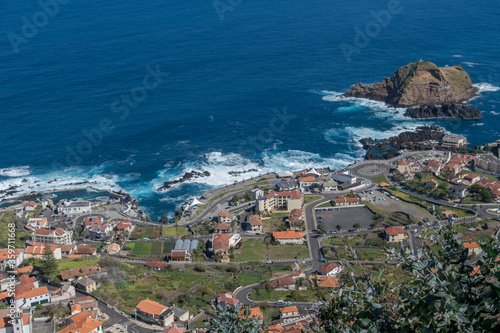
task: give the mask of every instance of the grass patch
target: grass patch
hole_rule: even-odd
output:
[[[95,257],[90,256],[88,257],[73,259],[61,259],[57,261],[58,267],[58,271],[62,271],[77,268],[93,265],[97,264],[99,262],[99,258],[95,258]]]
[[[0,221],[0,230],[3,230],[0,234],[0,246],[3,248],[8,248],[9,242],[9,232],[7,232],[9,228],[9,224],[13,223],[20,218],[15,217],[15,212],[11,211],[6,211],[3,215],[2,219]],[[25,229],[16,229],[15,234],[15,239],[14,243],[9,243],[16,248],[24,248],[26,240],[30,239]],[[0,217],[2,214],[0,212]]]
[[[250,294],[249,298],[255,301],[275,301],[279,300],[304,302],[317,301],[318,297],[314,290],[308,290],[294,291],[295,298],[292,298],[292,291],[277,291],[273,289],[269,290],[263,289],[257,289]]]
[[[269,259],[273,260],[282,259],[292,259],[296,258],[300,259],[309,258],[309,252],[306,244],[294,245],[296,244],[289,244],[285,245],[269,245]]]
[[[286,218],[291,214],[288,212],[272,212],[271,215],[272,218]]]
[[[321,208],[324,207],[334,207],[334,204],[333,206],[332,201],[328,201],[326,202],[321,204],[315,207]]]
[[[383,182],[390,184],[390,183],[385,175],[381,175],[383,176],[374,177],[374,181],[378,183],[379,184]]]
[[[156,256],[160,256],[162,255],[163,245],[161,242],[155,242],[153,243],[152,244],[151,251],[151,255]]]
[[[323,198],[323,196],[319,195],[307,195],[309,196],[304,196],[304,205],[308,204],[315,201]]]
[[[162,230],[162,234],[161,232],[162,237],[171,237],[182,236],[186,236],[190,235],[189,231],[187,231],[184,227],[176,226],[178,227],[172,226],[174,227],[163,227]]]
[[[163,245],[163,253],[165,254],[170,253],[173,248],[174,248],[175,244],[175,242],[164,242]]]
[[[132,252],[133,255],[150,255],[152,247],[152,243],[148,243],[145,242],[141,243],[136,243]]]
[[[266,260],[267,249],[265,244],[263,240],[259,238],[250,238],[241,240],[241,245],[240,249],[236,250],[234,253],[234,261],[249,261]]]
[[[133,251],[133,250],[136,243],[134,243],[128,242],[127,244],[126,242],[125,248],[124,246],[125,250],[127,250]]]

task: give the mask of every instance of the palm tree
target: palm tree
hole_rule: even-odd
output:
[[[341,225],[336,225],[337,230],[339,231],[343,228],[342,227]]]

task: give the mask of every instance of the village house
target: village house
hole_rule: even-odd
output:
[[[299,188],[303,191],[308,191],[312,188],[313,184],[317,184],[319,187],[320,183],[315,177],[302,177],[300,178],[299,179]]]
[[[277,192],[272,192],[267,195],[256,200],[255,207],[257,211],[262,212],[270,212],[274,210],[278,210],[285,211],[289,212],[294,209],[300,209],[302,205],[302,197],[299,192],[294,190],[294,191]]]
[[[112,228],[111,224],[106,222],[100,217],[90,217],[84,219],[84,227],[89,233],[89,237],[92,239],[107,239],[108,236]]]
[[[427,181],[426,180],[425,185],[426,187],[435,188],[438,186],[438,182],[434,179],[431,179]]]
[[[147,299],[148,300],[143,300],[135,307],[137,317],[144,321],[149,322],[163,326],[170,326],[174,321],[174,315],[172,312],[168,312],[168,307],[157,302]]]
[[[387,241],[390,242],[399,242],[403,241],[404,237],[404,229],[401,227],[387,227],[385,230],[385,236]]]
[[[44,245],[36,246],[27,246],[26,250],[24,255],[25,259],[34,258],[43,258],[45,253],[46,253],[47,249],[51,250],[56,260],[62,259],[62,254],[60,246],[56,244],[42,244]]]
[[[33,271],[34,267],[30,265],[29,266],[25,266],[17,269],[18,270],[13,271],[14,274],[19,275],[27,274]]]
[[[448,192],[451,195],[458,196],[456,197],[462,198],[466,197],[468,194],[468,187],[464,185],[455,185],[450,188]]]
[[[336,288],[339,284],[339,279],[332,276],[325,276],[319,275],[317,276],[316,277],[316,286],[319,288]]]
[[[479,255],[482,251],[481,247],[475,242],[464,242],[462,245],[462,246],[467,252],[469,256],[474,255]]]
[[[276,187],[277,191],[282,192],[286,191],[290,191],[299,189],[299,185],[297,181],[295,180],[289,180],[285,181],[279,181],[276,183]]]
[[[76,286],[77,288],[85,291],[88,293],[90,293],[96,290],[97,290],[97,282],[91,279],[86,276],[85,276],[77,279],[77,283]]]
[[[472,185],[480,181],[482,179],[476,174],[467,174],[463,179],[467,180],[471,185]]]
[[[335,198],[334,201],[335,205],[338,206],[343,206],[358,205],[359,203],[359,198],[357,197],[345,197],[341,198]]]
[[[168,264],[164,261],[147,261],[145,265],[146,267],[159,271],[164,269],[168,267]],[[175,260],[178,261],[182,261],[182,260]],[[180,250],[176,250],[174,251],[178,251]],[[186,250],[182,250],[180,251],[184,251]]]
[[[84,276],[96,274],[103,272],[105,272],[105,269],[100,267],[97,263],[96,265],[93,265],[77,268],[61,271],[60,274],[62,280],[72,280],[77,277],[82,276]]]
[[[99,309],[97,300],[94,297],[90,296],[83,296],[81,297],[71,298],[69,303],[72,308],[76,306],[81,310],[79,311],[87,311],[92,314],[92,317],[97,318],[97,317],[99,313]]]
[[[24,313],[21,311],[17,311],[11,312],[12,309],[7,308],[0,310],[0,333],[32,333],[32,319],[30,313]]]
[[[402,174],[410,171],[410,169],[406,160],[401,160],[397,162],[397,170]]]
[[[269,285],[278,291],[293,290],[297,289],[296,288],[296,283],[292,276],[285,276],[287,277],[283,277],[272,280],[269,283]]]
[[[31,227],[33,231],[34,230],[41,228],[48,228],[49,226],[49,224],[47,218],[30,218],[27,223],[27,227]]]
[[[254,232],[258,232],[259,233],[263,231],[263,223],[259,215],[250,215],[247,217],[248,231]]]
[[[22,263],[24,259],[24,255],[23,250],[19,249],[0,249],[0,269],[5,271],[8,267],[14,269],[21,266]]]
[[[91,247],[79,246],[76,251],[75,253],[76,255],[89,256],[91,255],[96,256],[97,254],[97,248],[93,247]]]
[[[263,319],[262,311],[261,311],[260,307],[254,307],[248,309],[248,314],[244,314],[247,310],[243,308],[240,311],[241,315],[237,316],[240,318],[247,318],[256,319],[259,321],[258,322],[262,323]]]
[[[212,252],[216,255],[220,256],[223,262],[229,262],[229,249],[237,244],[241,240],[241,236],[238,234],[212,234]]]
[[[232,229],[231,223],[227,222],[219,222],[221,223],[217,223],[214,227],[214,232],[217,233],[229,233],[233,230]]]
[[[170,261],[178,261],[176,262],[183,261],[189,261],[191,260],[191,256],[189,252],[185,249],[172,249],[170,255]]]
[[[52,292],[51,295],[51,303],[53,304],[57,304],[69,301],[71,298],[75,297],[76,293],[75,289],[72,285],[66,284]]]
[[[93,318],[89,311],[81,311],[77,308],[72,310],[72,315],[66,319],[67,326],[62,329],[57,333],[102,333],[103,331],[102,327],[103,323]]]
[[[220,293],[216,300],[216,305],[219,307],[225,308],[230,307],[235,308],[241,306],[240,301],[234,298],[232,292],[227,292],[223,293]]]
[[[217,218],[218,223],[230,223],[234,221],[234,216],[230,214],[228,210],[223,210],[218,213]]]
[[[133,225],[131,221],[119,221],[116,225],[116,230],[119,232],[126,232],[131,233],[133,228]]]
[[[33,307],[40,304],[50,303],[50,294],[46,286],[37,288],[20,293],[16,293],[14,297],[16,306],[19,307]]]
[[[48,243],[57,244],[72,244],[72,231],[65,231],[59,228],[54,230],[42,229],[37,229],[32,235],[32,240],[36,242]]]
[[[279,231],[277,232],[273,232],[273,239],[281,244],[303,244],[305,241],[304,237],[302,232],[290,231]]]
[[[111,243],[105,248],[105,252],[111,255],[114,255],[119,253],[120,251],[120,245],[116,243]]]
[[[330,178],[326,179],[321,185],[322,188],[324,192],[332,192],[337,190],[338,188],[338,183]]]
[[[57,206],[57,210],[59,214],[81,214],[90,213],[92,209],[91,203],[88,201],[75,201],[61,200]]]
[[[329,276],[336,276],[342,271],[342,267],[339,265],[335,263],[331,262],[320,266],[318,267],[317,272],[322,275]]]
[[[425,165],[423,169],[422,168],[422,172],[427,173],[435,174],[436,176],[440,174],[441,168],[441,162],[440,162],[436,160],[429,160],[425,162]]]
[[[280,319],[286,319],[300,316],[299,312],[296,306],[290,306],[286,307],[280,308]]]
[[[172,326],[165,328],[163,333],[182,333],[186,332],[186,330],[185,328],[177,327],[177,325],[176,324],[172,324]]]
[[[24,210],[27,211],[35,211],[37,206],[37,203],[33,201],[31,201],[27,202],[24,206]]]
[[[300,279],[302,278],[306,278],[306,275],[303,271],[299,269],[300,270],[294,271],[292,273],[292,275],[291,275],[294,280]]]

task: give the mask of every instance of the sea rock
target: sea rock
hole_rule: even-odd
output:
[[[438,118],[445,117],[449,118],[470,119],[480,119],[482,116],[481,112],[476,108],[471,108],[464,104],[443,104],[445,105],[421,106],[408,108],[405,113],[405,116],[422,119],[423,118]]]
[[[158,191],[164,191],[171,187],[172,185],[184,182],[193,179],[204,177],[208,177],[211,175],[210,172],[206,171],[202,172],[192,170],[192,171],[187,172],[180,178],[172,181],[164,182],[164,185],[159,188],[158,187]]]
[[[386,77],[382,82],[366,85],[359,83],[351,87],[347,93],[343,94],[344,97],[352,97],[365,98],[384,102],[390,106],[399,107],[407,107],[421,105],[435,105],[461,103],[475,96],[478,90],[473,87],[469,74],[459,65],[449,67],[439,68],[433,63],[420,60],[402,67],[395,71],[392,77],[388,78]]]

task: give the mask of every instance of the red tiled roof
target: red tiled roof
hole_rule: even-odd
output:
[[[287,277],[278,278],[274,280],[271,280],[269,283],[273,288],[286,287],[292,286],[296,284],[296,283],[292,276],[285,276]]]
[[[68,318],[72,323],[61,330],[57,333],[87,333],[92,332],[99,328],[103,323],[95,319],[91,318],[91,313],[88,311],[82,311]]]
[[[263,319],[263,316],[260,307],[256,307],[252,308],[249,308],[249,313],[247,317],[248,318]],[[240,311],[241,315],[237,316],[240,318],[244,318],[245,309],[241,309]]]
[[[92,247],[78,247],[76,253],[77,254],[83,254],[81,255],[87,254],[91,255],[96,253],[96,248]]]
[[[222,251],[227,252],[229,249],[229,238],[233,235],[231,234],[214,234],[212,240],[213,245],[213,249],[215,253]]]
[[[333,288],[337,287],[339,283],[339,279],[336,278],[331,276],[317,276],[317,286],[323,288]]]
[[[132,222],[130,221],[120,221],[117,225],[117,229],[119,230],[123,230],[127,228],[132,225]]]
[[[135,307],[139,310],[145,313],[151,314],[154,315],[159,315],[168,308],[168,307],[157,302],[150,300],[143,300]]]
[[[297,208],[296,209],[292,209],[289,215],[291,218],[291,216],[295,216],[300,218],[302,215],[302,210]]]
[[[292,197],[292,199],[301,199],[301,196],[299,192],[295,190],[293,191],[291,191],[277,192],[277,195],[281,197]]]
[[[314,177],[301,177],[303,178],[299,178],[300,182],[315,182],[316,180],[316,178]]]
[[[248,223],[252,226],[262,226],[263,224],[263,223],[259,215],[249,215],[248,218]]]
[[[232,219],[233,219],[233,217],[229,212],[228,210],[223,210],[219,212],[218,217],[226,217]]]
[[[296,306],[290,306],[286,307],[280,308],[280,311],[283,315],[283,313],[298,312],[298,310]]]
[[[389,235],[394,236],[401,234],[404,234],[404,228],[400,227],[389,227],[385,229],[385,233]]]
[[[303,234],[302,232],[290,231],[279,231],[277,232],[273,232],[273,237],[276,239],[294,239],[303,238]]]
[[[46,286],[34,289],[18,294],[16,292],[16,295],[14,297],[16,300],[25,298],[25,299],[43,295],[48,294],[48,290]]]
[[[89,274],[94,274],[100,271],[104,271],[104,269],[101,269],[99,265],[97,264],[95,265],[88,266],[62,271],[60,272],[61,278],[64,280],[80,276],[91,275]]]
[[[405,160],[402,160],[398,161],[397,165],[399,166],[403,166],[407,165],[407,162]]]
[[[174,259],[185,259],[187,255],[187,250],[183,249],[179,249],[175,250],[171,250],[171,258]]]
[[[335,263],[331,262],[324,265],[322,265],[318,267],[318,271],[322,272],[322,273],[326,274],[332,271],[338,267],[339,267],[339,265]]]
[[[467,242],[463,243],[464,248],[469,249],[475,248],[479,248],[479,245],[475,242]]]

